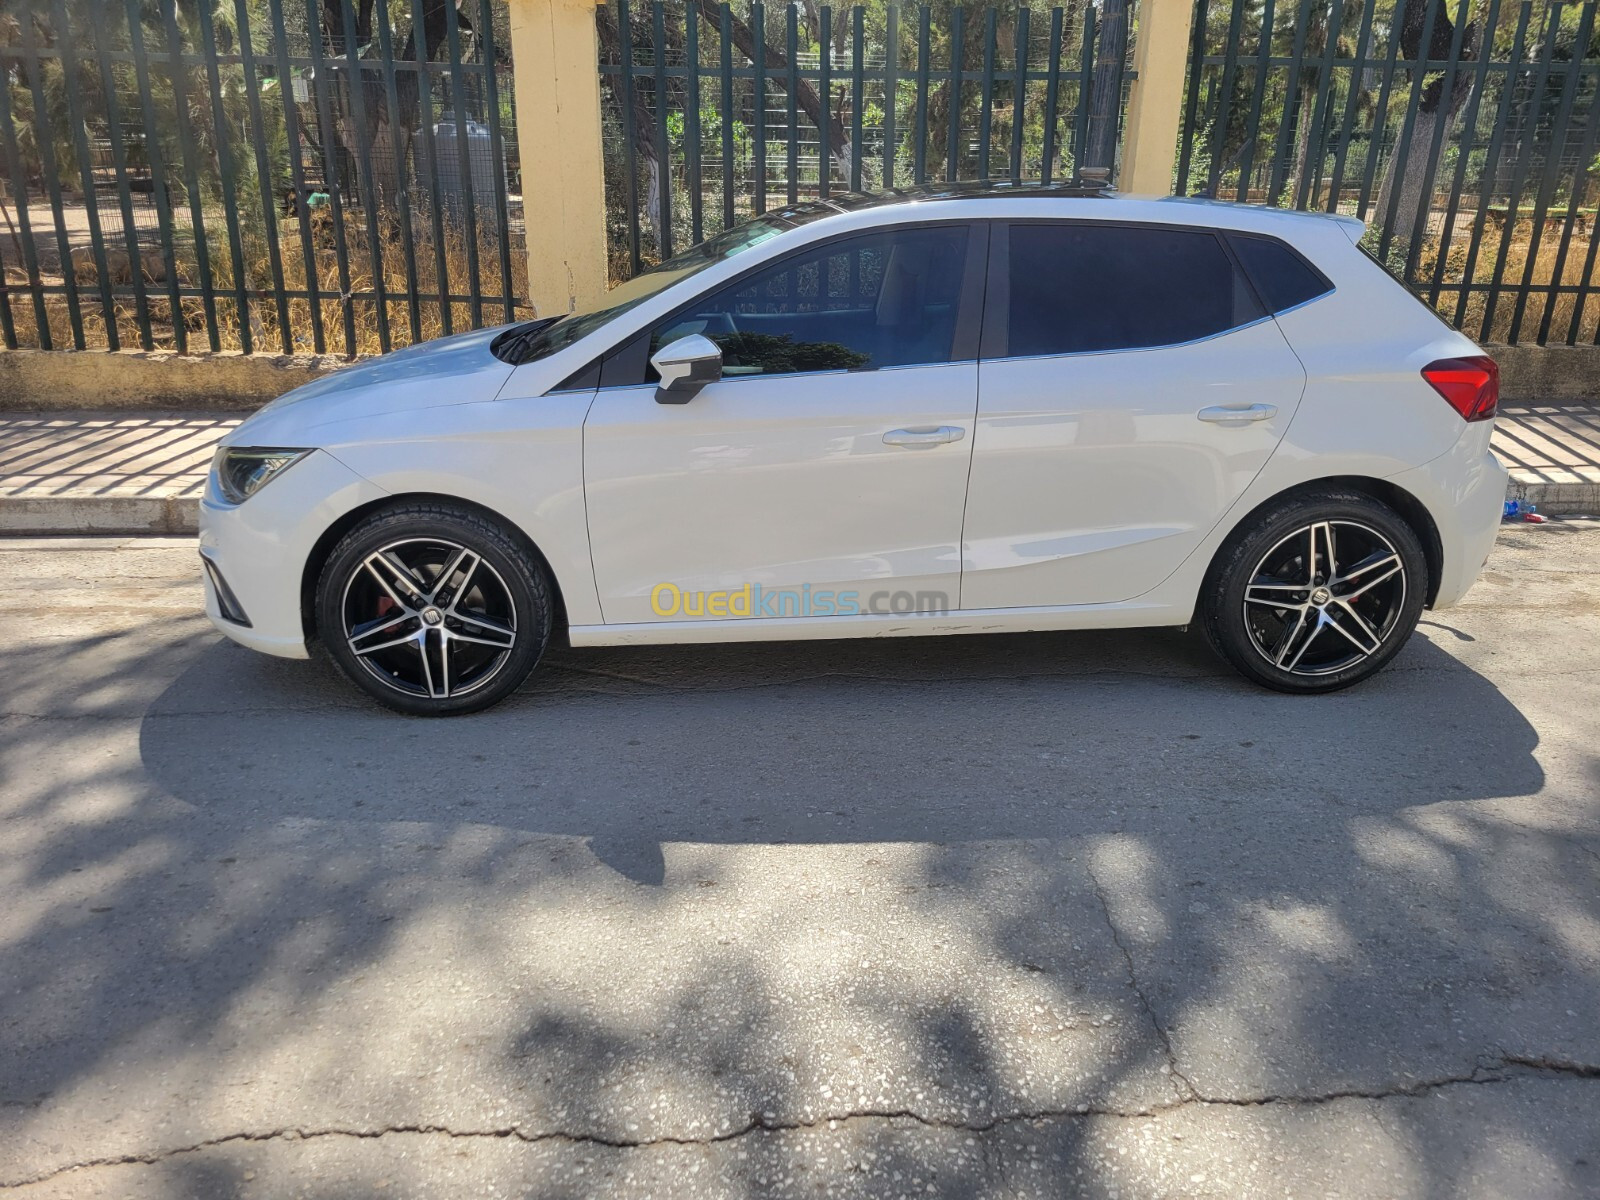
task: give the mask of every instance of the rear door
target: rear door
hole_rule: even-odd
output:
[[[1261,470],[1288,428],[1304,388],[1305,372],[1220,235],[1208,229],[1064,220],[1010,224],[994,230],[979,382],[980,396],[963,541],[962,608],[980,609],[1116,602],[1138,596],[1156,586],[1188,556]]]

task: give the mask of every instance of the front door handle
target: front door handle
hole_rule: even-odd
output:
[[[1278,411],[1277,406],[1261,403],[1244,406],[1213,406],[1202,409],[1196,415],[1199,420],[1211,423],[1227,425],[1239,425],[1268,420],[1275,416]]]
[[[884,434],[882,440],[885,445],[907,447],[928,447],[960,441],[965,435],[965,429],[961,427],[949,426],[921,427],[893,430]]]

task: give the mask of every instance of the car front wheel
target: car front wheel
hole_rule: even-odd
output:
[[[1377,672],[1397,654],[1419,620],[1429,585],[1427,562],[1414,531],[1395,511],[1373,498],[1357,492],[1329,491],[1303,494],[1254,515],[1224,547],[1207,578],[1200,604],[1203,630],[1216,651],[1246,677],[1273,689],[1298,693],[1329,692],[1355,684]]]
[[[549,585],[539,564],[496,522],[470,509],[438,503],[415,503],[384,510],[359,523],[336,545],[320,575],[316,596],[318,630],[323,645],[344,674],[375,699],[393,709],[413,715],[440,716],[480,711],[505,698],[522,683],[544,652],[552,623]]]

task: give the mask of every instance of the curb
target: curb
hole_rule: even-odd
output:
[[[198,530],[199,497],[167,496],[63,495],[48,497],[0,496],[0,533],[6,536],[31,535],[195,535]]]
[[[1548,516],[1600,516],[1600,482],[1555,482],[1519,480],[1515,472],[1507,490],[1507,498],[1519,500],[1525,508],[1532,504],[1540,514]]]

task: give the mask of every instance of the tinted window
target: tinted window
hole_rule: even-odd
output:
[[[1211,232],[1165,228],[1066,223],[1049,225],[1014,225],[1009,231],[1008,355],[1025,356],[1152,347],[1193,341],[1257,319],[1261,314],[1219,240]]]
[[[725,377],[885,367],[946,362],[950,357],[968,237],[965,226],[882,231],[833,242],[783,260],[706,297],[652,331],[650,353],[681,337],[701,332],[723,350]]]
[[[1230,234],[1229,238],[1257,292],[1273,313],[1280,312],[1332,291],[1331,285],[1298,254],[1282,242],[1264,237]]]

